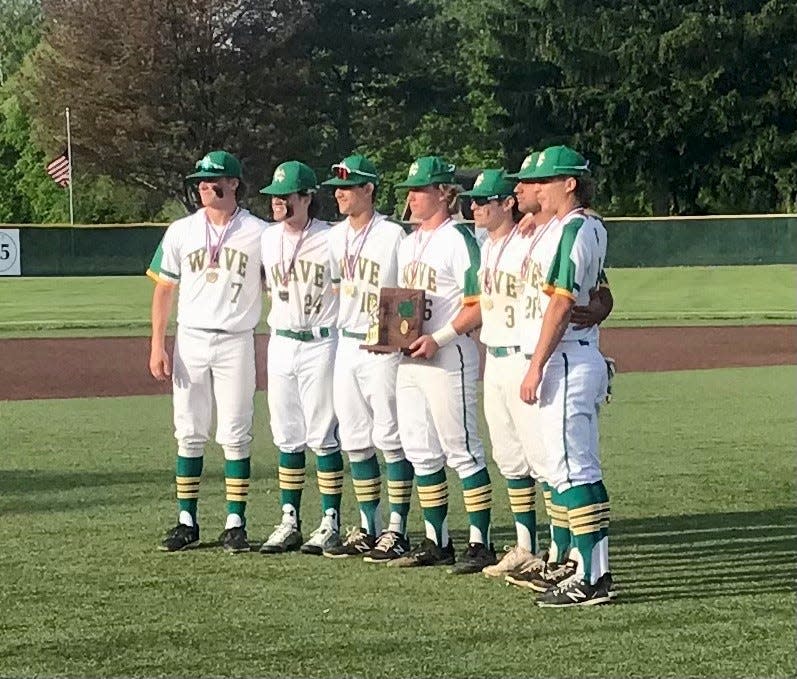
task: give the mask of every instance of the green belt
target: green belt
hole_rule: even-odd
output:
[[[342,336],[348,338],[356,339],[361,341],[365,340],[367,336],[366,333],[357,333],[348,331],[344,329],[342,332]]]
[[[498,358],[507,357],[515,354],[520,352],[521,348],[518,346],[509,346],[493,347],[487,346],[487,352],[491,355]]]
[[[275,331],[277,336],[284,337],[304,342],[317,339],[313,332],[308,330],[304,331],[280,330],[279,329]],[[325,338],[330,336],[330,328],[323,327],[318,329],[319,338]]]

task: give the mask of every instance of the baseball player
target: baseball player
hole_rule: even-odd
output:
[[[526,403],[537,405],[544,456],[540,472],[561,499],[570,533],[570,559],[576,563],[575,573],[539,596],[539,606],[554,607],[608,603],[611,599],[611,578],[608,560],[609,503],[601,472],[598,444],[598,407],[606,397],[607,381],[606,364],[598,348],[598,328],[576,329],[571,323],[571,310],[575,303],[588,304],[591,290],[598,289],[606,255],[607,233],[600,220],[583,212],[589,205],[590,189],[588,164],[580,154],[565,146],[554,146],[543,151],[536,160],[530,178],[537,188],[537,198],[542,210],[555,214],[531,255],[530,292],[533,296],[531,317],[536,329],[529,341],[531,359],[519,394]]]
[[[536,223],[527,236],[521,274],[521,333],[524,352],[529,359],[539,333],[539,324],[547,299],[539,290],[541,278],[551,266],[555,250],[557,227],[554,213],[541,207],[538,200],[538,185],[533,175],[540,153],[531,153],[524,161],[519,172],[511,176],[519,180],[514,190],[520,210],[526,214],[520,225],[530,218]],[[568,558],[570,547],[570,532],[566,507],[559,493],[541,478],[543,496],[550,523],[551,542],[547,554],[547,564],[541,569],[538,561],[505,574],[506,580],[513,584],[543,592],[575,573],[576,563]],[[574,306],[571,315],[575,330],[581,330],[600,324],[611,312],[613,301],[605,273],[601,272],[601,283],[598,291],[591,291],[589,303],[584,306]],[[540,433],[538,429],[527,438],[533,445],[540,440]],[[540,455],[540,447],[531,451],[532,456]]]
[[[226,151],[212,151],[196,164],[196,171],[185,180],[198,194],[202,207],[198,211],[169,225],[146,273],[156,282],[152,303],[152,330],[150,372],[160,382],[172,378],[175,436],[178,442],[176,473],[178,523],[163,540],[160,550],[174,552],[199,545],[197,506],[205,445],[210,435],[214,404],[216,411],[216,441],[223,447],[228,518],[220,541],[227,552],[249,551],[245,513],[250,475],[250,456],[255,378],[254,329],[261,315],[260,240],[266,224],[237,205],[243,188],[240,162]],[[176,291],[178,294],[176,339],[172,363],[165,349],[165,332]]]
[[[495,553],[490,542],[491,485],[484,458],[484,450],[476,428],[477,410],[476,383],[479,364],[478,352],[474,341],[464,333],[479,323],[479,250],[471,231],[451,218],[449,211],[455,167],[438,157],[428,156],[417,159],[410,167],[407,179],[401,186],[409,188],[409,204],[420,225],[399,246],[399,286],[426,291],[424,334],[409,347],[411,355],[402,357],[397,376],[397,409],[400,436],[407,458],[414,467],[427,536],[407,555],[391,562],[395,567],[453,565],[452,573],[474,573],[495,562]],[[469,545],[457,564],[447,525],[448,488],[445,470],[448,464],[461,478],[470,525]]]
[[[339,309],[337,323],[340,333],[335,360],[333,385],[335,410],[339,421],[339,431],[343,449],[349,458],[352,478],[360,512],[360,526],[352,530],[343,543],[323,552],[328,557],[364,556],[367,561],[381,563],[401,556],[410,550],[406,534],[414,472],[412,466],[406,459],[400,442],[396,414],[396,374],[401,354],[376,354],[360,348],[365,340],[371,317],[377,306],[380,287],[396,287],[398,267],[397,258],[398,248],[405,235],[404,227],[374,211],[374,195],[380,181],[375,166],[363,155],[352,155],[332,167],[334,176],[323,184],[334,188],[339,211],[347,217],[328,232],[333,282],[339,287]],[[380,511],[381,477],[376,449],[381,450],[385,458],[390,512],[387,530],[383,531]]]
[[[526,371],[527,362],[521,349],[523,309],[519,302],[522,293],[521,272],[528,242],[519,231],[515,221],[516,203],[514,184],[502,169],[486,169],[477,177],[473,189],[462,194],[470,198],[475,226],[487,234],[481,249],[481,267],[479,271],[481,319],[481,340],[487,349],[484,377],[484,411],[490,434],[493,457],[506,481],[517,534],[517,542],[498,563],[484,568],[483,573],[490,577],[504,577],[507,573],[533,567],[540,571],[545,564],[537,555],[535,497],[536,493],[534,463],[537,440],[534,418],[537,411],[517,398],[521,380]]]
[[[333,292],[328,249],[329,224],[315,218],[317,207],[315,195],[318,183],[313,169],[298,161],[287,161],[276,168],[271,183],[260,191],[270,196],[275,223],[265,230],[262,239],[262,255],[265,272],[265,287],[272,300],[268,321],[271,331],[267,362],[269,412],[274,443],[279,451],[279,479],[282,514],[281,522],[261,546],[261,553],[280,553],[299,549],[305,553],[318,555],[340,543],[339,518],[343,480],[343,465],[332,399],[333,365],[337,340],[338,296]],[[300,506],[305,477],[306,451],[308,446],[316,456],[317,476],[322,506],[322,522],[305,543],[301,534]]]

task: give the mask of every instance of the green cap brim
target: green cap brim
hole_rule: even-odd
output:
[[[323,186],[343,187],[360,186],[370,183],[377,185],[376,180],[364,178],[354,179],[346,179],[346,180],[334,177],[322,182]]]
[[[199,181],[210,178],[215,179],[226,177],[230,177],[232,176],[222,173],[206,171],[200,171],[187,176],[185,181]]]

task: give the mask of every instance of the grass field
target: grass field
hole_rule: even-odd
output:
[[[168,556],[154,551],[161,532],[173,522],[171,410],[168,397],[0,402],[4,449],[0,479],[0,600],[0,676],[207,676],[415,677],[426,676],[795,676],[795,367],[618,375],[614,401],[602,414],[603,456],[612,506],[612,564],[620,595],[616,605],[578,610],[535,609],[529,595],[478,576],[456,578],[439,569],[404,572],[361,563],[300,556],[226,555],[212,548]],[[278,494],[263,395],[258,393],[254,474],[249,516],[251,536],[262,539],[278,516]],[[200,504],[204,540],[212,540],[222,528],[223,494],[220,451],[209,451]],[[507,503],[500,476],[494,471],[494,539],[499,547],[512,539]],[[463,548],[465,524],[458,484],[453,482],[451,522],[455,541]],[[314,523],[319,497],[310,482],[304,503],[306,523]],[[356,512],[347,480],[343,520],[353,521]],[[415,537],[420,533],[418,506],[411,517]]]
[[[615,300],[615,310],[606,325],[642,325],[793,322],[797,317],[797,297],[795,293],[797,267],[788,265],[625,269],[610,270],[609,274]],[[149,331],[149,308],[152,284],[145,276],[137,277],[53,278],[3,279],[0,300],[0,336],[144,335]]]

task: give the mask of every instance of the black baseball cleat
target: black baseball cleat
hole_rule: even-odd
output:
[[[492,544],[488,547],[482,543],[472,542],[452,567],[447,571],[451,574],[472,574],[481,572],[485,567],[493,565],[497,563],[496,553]]]
[[[357,527],[348,532],[346,538],[342,543],[331,546],[323,551],[323,556],[331,558],[341,558],[362,556],[372,551],[376,544],[376,538],[361,528]]]
[[[556,607],[589,606],[609,603],[611,599],[607,588],[589,584],[588,582],[574,575],[540,595],[537,600],[537,605],[541,607]]]
[[[383,532],[376,541],[374,548],[363,557],[363,561],[371,563],[381,564],[385,564],[406,555],[410,550],[410,545],[408,539],[402,534],[396,531],[392,531],[388,530]]]
[[[199,529],[198,525],[190,526],[183,524],[178,524],[169,531],[159,546],[159,551],[170,552],[175,552],[193,548],[199,545]]]
[[[220,536],[219,539],[225,552],[232,554],[247,552],[251,551],[251,546],[248,540],[246,530],[242,527],[233,527],[235,528],[225,529]]]
[[[575,574],[577,565],[575,561],[568,561],[562,564],[546,564],[544,568],[531,568],[514,573],[507,574],[504,579],[515,586],[527,588],[539,593],[547,591]]]
[[[446,548],[440,548],[435,542],[428,538],[424,538],[420,544],[419,544],[406,555],[388,562],[388,566],[402,568],[415,567],[453,565],[455,562],[455,555],[453,543],[450,539]]]
[[[604,590],[610,599],[613,600],[617,597],[617,592],[614,586],[612,576],[610,572],[606,572],[598,580],[595,585],[596,588]]]

